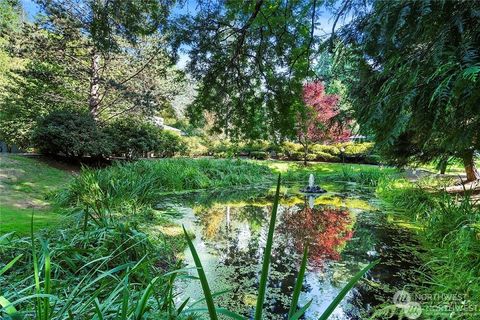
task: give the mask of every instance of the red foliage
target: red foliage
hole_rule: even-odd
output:
[[[284,214],[279,228],[292,239],[294,245],[298,253],[301,254],[305,243],[309,243],[309,260],[318,266],[322,266],[324,259],[337,260],[340,258],[339,250],[343,247],[346,242],[352,238],[353,234],[352,228],[353,222],[350,213],[346,210],[330,208],[316,209],[310,209],[307,205],[299,211],[287,210]]]
[[[308,140],[311,142],[339,142],[346,141],[350,135],[350,131],[344,127],[346,125],[334,120],[339,113],[338,105],[340,98],[338,95],[330,94],[326,94],[324,83],[317,81],[305,84],[303,88],[303,100],[308,109],[307,113],[300,121],[303,125],[298,132],[300,140]]]

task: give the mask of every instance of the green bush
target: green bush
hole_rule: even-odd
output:
[[[338,155],[341,153],[339,148],[337,146],[333,145],[332,145],[315,144],[310,147],[310,151],[313,153],[318,154],[325,154],[335,155],[333,156]]]
[[[163,130],[152,123],[132,117],[118,119],[110,124],[105,130],[110,140],[113,147],[113,154],[117,156],[124,156],[130,159],[134,159],[145,156],[149,153],[153,152],[156,156],[163,157],[170,157],[175,155],[184,151],[186,147],[180,136],[174,133]]]
[[[374,145],[374,143],[370,142],[367,142],[363,143],[345,143],[337,145],[337,146],[340,150],[342,147],[345,149],[344,154],[347,156],[365,156],[372,153]]]
[[[210,154],[218,158],[229,158],[233,157],[237,154],[238,150],[238,146],[234,144],[228,140],[222,140],[218,141],[218,140],[213,142],[210,148]]]
[[[299,152],[295,151],[295,152],[290,153],[289,158],[289,160],[292,160],[299,161],[304,159],[304,154],[303,152]]]
[[[315,157],[314,159],[318,161],[329,162],[340,162],[341,159],[337,156],[324,152],[318,152],[313,154]]]
[[[36,128],[34,130],[32,140],[34,145],[40,153],[54,155],[60,154],[69,157],[82,157],[88,155],[94,157],[106,155],[110,154],[112,146],[106,136],[98,126],[93,118],[88,112],[84,112],[67,109],[53,111],[39,121]]]
[[[200,137],[193,136],[191,137],[184,137],[183,140],[185,144],[185,148],[183,152],[182,151],[182,155],[193,157],[203,156],[207,156],[209,153],[209,149],[205,143]]]
[[[306,159],[309,161],[312,161],[317,160],[317,155],[312,153],[310,153],[306,155]]]
[[[178,154],[182,154],[186,152],[187,146],[181,136],[175,133],[163,130],[161,130],[157,135],[157,139],[154,144],[153,152],[154,152],[156,156],[164,158],[165,157],[172,157]]]
[[[260,151],[252,151],[250,154],[251,157],[255,159],[262,160],[268,159],[269,158],[269,154],[268,152]]]
[[[110,125],[106,128],[106,132],[112,142],[113,148],[113,155],[120,156],[124,156],[131,159],[138,158],[146,155],[146,153],[151,152],[155,149],[156,142],[162,130],[151,123],[147,123],[139,119],[132,117],[127,117],[125,118],[120,118],[109,124]]]
[[[290,158],[290,157],[294,158],[296,153],[303,152],[303,148],[301,144],[300,144],[287,141],[285,142],[283,142],[281,146],[281,152],[285,154],[286,156]]]
[[[242,153],[247,153],[249,154],[253,152],[265,152],[274,151],[275,148],[273,146],[269,141],[263,140],[255,140],[257,141],[252,141],[239,146],[238,151]]]

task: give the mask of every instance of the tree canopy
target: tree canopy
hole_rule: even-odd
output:
[[[21,59],[22,65],[2,75],[6,78],[4,97],[0,103],[0,116],[6,125],[0,129],[3,141],[21,146],[28,146],[32,130],[38,119],[53,110],[65,108],[75,108],[80,111],[88,110],[98,121],[107,122],[116,117],[132,113],[150,116],[170,107],[170,103],[182,88],[185,74],[174,67],[168,48],[164,27],[171,1],[82,1],[78,2],[64,1],[39,1],[41,13],[33,22],[19,22],[16,34],[12,33],[8,40],[6,54],[9,59]]]
[[[411,161],[427,161],[447,155],[454,155],[464,159],[469,181],[476,178],[472,157],[475,149],[479,149],[480,119],[480,3],[473,1],[439,1],[416,0],[399,2],[385,1],[375,1],[369,15],[359,17],[341,31],[344,48],[342,53],[350,65],[354,62],[356,76],[350,88],[356,118],[365,130],[372,132],[383,153],[394,163],[405,164]]]
[[[189,54],[190,58],[189,69],[195,78],[201,82],[197,98],[189,110],[193,119],[201,118],[204,111],[212,113],[216,119],[216,129],[226,133],[232,137],[257,138],[294,136],[296,112],[301,106],[301,93],[303,81],[308,77],[314,76],[311,65],[317,37],[314,30],[318,25],[319,8],[320,2],[315,0],[288,1],[259,0],[255,1],[200,1],[197,14],[183,16],[178,22],[180,39],[190,47]]]

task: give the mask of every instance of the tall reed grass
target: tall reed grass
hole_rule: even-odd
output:
[[[192,315],[184,316],[180,315],[185,305],[176,306],[174,302],[173,289],[175,277],[182,276],[178,264],[167,268],[157,246],[152,244],[145,234],[131,226],[121,223],[114,223],[105,228],[100,228],[93,225],[84,232],[79,232],[76,226],[67,227],[57,234],[47,234],[49,240],[42,236],[34,236],[33,230],[30,238],[17,238],[12,233],[0,237],[0,261],[8,261],[0,270],[0,319],[36,319],[40,320],[81,319],[113,319],[117,320],[138,319],[191,319]]]
[[[211,188],[231,188],[248,185],[265,183],[273,180],[271,170],[266,166],[254,163],[238,160],[188,159],[163,159],[152,161],[146,160],[129,163],[117,163],[110,167],[100,170],[84,169],[68,188],[56,198],[62,205],[76,205],[100,213],[104,211],[125,210],[136,212],[146,206],[153,205],[161,194],[173,192],[183,192]]]

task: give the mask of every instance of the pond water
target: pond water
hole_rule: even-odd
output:
[[[328,193],[310,199],[299,192],[299,186],[282,187],[282,197],[278,211],[264,316],[265,319],[286,319],[305,243],[309,243],[308,266],[299,303],[301,307],[309,301],[313,301],[303,319],[317,319],[352,276],[373,260],[381,259],[381,263],[369,272],[366,280],[355,286],[335,311],[330,319],[363,319],[375,305],[391,301],[394,292],[405,284],[411,283],[413,270],[418,264],[411,251],[417,247],[410,233],[390,222],[390,215],[382,210],[380,204],[370,191],[353,184],[339,183],[327,187]],[[182,213],[181,223],[196,236],[194,243],[202,261],[212,292],[229,291],[215,298],[216,304],[249,317],[253,316],[264,248],[266,240],[273,199],[273,188],[258,189],[234,190],[227,192],[205,192],[173,198],[163,199],[161,206],[173,208]],[[191,279],[179,281],[177,285],[178,302],[190,297],[189,305],[203,297],[199,281]],[[185,253],[188,268],[195,265],[188,249]],[[196,270],[192,269],[190,274],[196,276]]]

